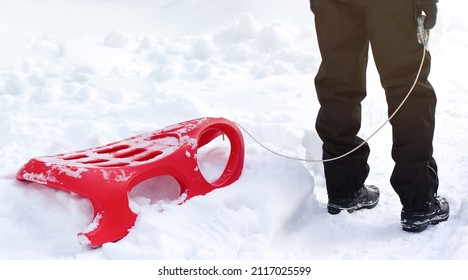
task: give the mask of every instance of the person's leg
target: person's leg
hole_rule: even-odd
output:
[[[322,62],[315,80],[317,94],[321,107],[316,120],[316,129],[323,142],[323,158],[327,159],[342,155],[356,147],[362,140],[357,136],[361,123],[361,102],[366,95],[366,71],[368,56],[368,47],[369,43],[364,12],[353,0],[315,0],[315,20],[318,42],[322,57]],[[369,148],[367,144],[350,155],[340,160],[324,163],[324,169],[329,199],[345,199],[352,198],[362,188],[369,171],[367,163]]]
[[[434,198],[438,188],[437,164],[433,158],[433,148],[432,144],[434,131],[435,119],[436,96],[433,88],[427,79],[430,71],[430,54],[427,53],[419,80],[407,101],[391,121],[393,129],[393,143],[392,154],[395,164],[391,179],[391,184],[399,196],[403,207],[417,211],[421,211],[434,203]],[[389,116],[393,113],[407,94],[413,83],[419,68],[423,53],[423,47],[417,41],[416,31],[417,26],[413,1],[403,0],[366,0],[367,22],[372,49],[382,84],[385,89],[388,104]]]

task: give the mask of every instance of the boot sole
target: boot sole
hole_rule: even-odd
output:
[[[332,205],[328,205],[327,207],[328,213],[334,215],[338,214],[343,210],[347,211],[348,213],[352,213],[357,210],[364,209],[371,209],[375,207],[378,204],[379,200],[377,200],[372,204],[365,204],[367,205],[357,204],[356,206],[345,208]]]
[[[406,224],[402,222],[402,228],[404,231],[416,233],[424,231],[430,225],[436,225],[440,223],[441,222],[447,221],[449,217],[449,215],[446,215],[446,216],[434,218],[433,220],[429,220],[426,222],[419,224]]]

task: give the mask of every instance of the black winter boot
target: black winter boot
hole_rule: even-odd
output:
[[[328,212],[333,215],[341,212],[341,210],[346,210],[350,213],[363,208],[368,209],[374,208],[377,204],[379,200],[380,193],[378,188],[372,185],[364,185],[361,189],[356,192],[353,198],[349,199],[329,199],[328,204]]]
[[[411,232],[420,232],[426,229],[430,224],[434,225],[444,221],[448,220],[450,210],[449,205],[445,198],[437,196],[433,205],[431,204],[428,205],[427,211],[423,211],[419,212],[403,208],[401,212],[401,222],[403,230]]]

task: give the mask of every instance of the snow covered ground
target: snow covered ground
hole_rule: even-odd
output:
[[[399,222],[401,206],[388,181],[393,165],[390,155],[391,143],[390,127],[386,127],[371,141],[370,174],[368,182],[380,186],[382,200],[374,210],[331,216],[326,213],[326,195],[321,164],[300,162],[281,158],[264,150],[245,134],[245,165],[241,178],[231,185],[177,206],[175,195],[157,196],[161,186],[175,187],[169,178],[158,178],[130,193],[132,209],[139,214],[136,224],[124,239],[92,250],[78,244],[76,234],[85,229],[92,220],[93,210],[89,201],[77,195],[41,185],[16,181],[15,174],[31,157],[63,153],[101,145],[198,117],[223,117],[238,122],[263,143],[279,152],[297,157],[320,158],[320,142],[314,130],[315,117],[318,109],[313,81],[320,60],[315,37],[313,19],[306,0],[133,0],[21,0],[0,2],[0,259],[197,259],[305,259],[326,260],[349,259],[468,259],[468,194],[466,169],[468,158],[464,149],[468,140],[466,104],[468,100],[466,78],[468,20],[459,7],[464,0],[441,1],[438,24],[431,34],[432,71],[430,79],[438,93],[437,127],[435,141],[435,154],[440,170],[440,194],[446,196],[451,206],[451,219],[418,235],[402,232]],[[365,138],[386,120],[386,102],[375,70],[371,62],[368,81],[369,94],[363,105],[363,123],[360,135]],[[215,177],[228,147],[224,141],[211,146],[203,157],[206,175]]]

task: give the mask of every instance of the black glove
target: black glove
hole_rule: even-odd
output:
[[[428,30],[432,29],[435,26],[437,18],[437,13],[438,11],[437,6],[438,0],[415,0],[416,9],[416,13],[418,16],[422,14],[422,12],[424,12],[426,16],[424,23],[424,28]],[[312,3],[313,0],[311,0]]]
[[[312,13],[316,13],[315,12],[314,0],[310,0],[310,8],[312,12]]]

